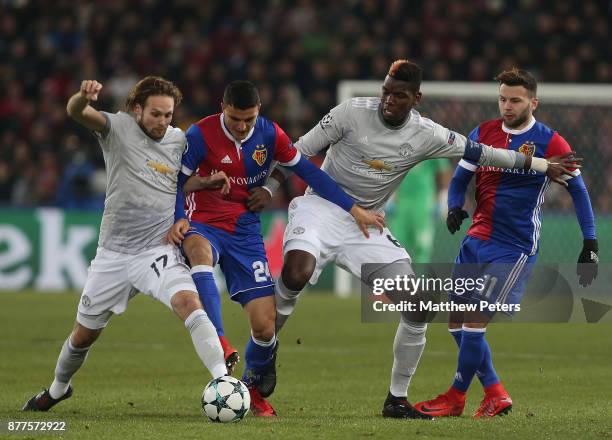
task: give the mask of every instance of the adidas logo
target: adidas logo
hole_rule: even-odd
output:
[[[367,136],[365,136],[361,138],[358,141],[358,142],[366,145],[368,144],[368,140]]]
[[[463,382],[463,379],[461,374],[458,370],[455,375],[455,380],[460,381],[458,382]]]
[[[226,155],[221,161],[221,163],[229,164],[233,163],[229,156],[230,155]]]

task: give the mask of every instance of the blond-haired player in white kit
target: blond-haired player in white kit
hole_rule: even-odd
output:
[[[561,174],[571,174],[568,168],[572,159],[568,156],[551,158],[549,162],[544,159],[527,157],[519,153],[478,144],[422,116],[412,108],[421,100],[420,87],[422,72],[419,66],[406,60],[398,60],[392,64],[382,87],[382,98],[353,98],[338,105],[295,144],[305,156],[313,156],[330,145],[322,169],[361,206],[374,211],[381,211],[408,171],[421,161],[436,158],[466,158],[483,165],[511,168],[535,169],[561,184]],[[414,274],[408,252],[394,239],[387,227],[382,234],[373,233],[366,239],[349,216],[308,189],[306,195],[293,199],[289,208],[289,222],[286,228],[283,242],[284,262],[282,272],[275,287],[277,333],[294,309],[298,296],[307,283],[315,284],[324,267],[332,262],[348,270],[368,284],[372,279]],[[394,357],[390,390],[383,407],[383,416],[399,418],[431,418],[414,410],[407,399],[407,390],[425,345],[426,324],[402,316],[394,342]],[[361,274],[361,266],[366,263],[381,263],[382,268],[370,274]],[[275,382],[275,370],[271,369],[266,381]],[[279,183],[273,178],[265,185],[274,189]]]
[[[103,85],[94,80],[83,81],[79,91],[69,99],[67,113],[76,121],[96,134],[103,152],[108,178],[105,203],[96,255],[90,266],[86,283],[80,301],[73,331],[63,345],[55,369],[55,378],[49,388],[31,398],[23,407],[23,411],[47,411],[56,404],[72,395],[71,378],[82,365],[90,348],[114,314],[123,314],[130,298],[139,292],[158,300],[170,308],[183,321],[189,332],[198,356],[214,378],[227,374],[223,353],[216,331],[202,307],[188,267],[184,264],[177,248],[166,242],[165,236],[174,222],[177,177],[186,143],[184,133],[179,129],[170,126],[175,107],[180,103],[182,95],[174,84],[162,78],[149,76],[137,83],[126,100],[126,112],[108,113],[98,111],[89,105],[91,101],[96,101]]]

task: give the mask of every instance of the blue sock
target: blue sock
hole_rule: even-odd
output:
[[[483,342],[485,346],[485,351],[483,360],[476,373],[476,374],[484,388],[499,382],[499,379],[497,375],[494,367],[492,361],[491,351],[488,343],[484,337]]]
[[[485,351],[483,361],[479,367],[475,374],[479,379],[484,388],[499,382],[499,379],[493,365],[490,347],[485,337],[484,339]],[[462,332],[461,328],[450,332],[459,347],[461,346]]]
[[[467,329],[464,327],[461,338],[461,343],[458,358],[458,366],[452,387],[462,392],[466,392],[476,372],[482,364],[485,355],[486,347],[486,343],[484,337],[485,333],[484,329]]]
[[[213,270],[212,266],[204,265],[198,265],[192,267],[191,271],[192,277],[198,291],[199,297],[204,309],[217,332],[218,336],[224,336],[221,308],[221,298],[213,276]]]
[[[462,346],[461,345],[462,335],[462,329],[460,328],[456,329],[449,329],[449,331],[451,335],[454,339],[458,347]]]
[[[245,369],[243,375],[243,381],[248,385],[256,385],[260,379],[261,375],[267,373],[268,369],[271,364],[276,342],[275,336],[271,340],[267,342],[256,340],[251,335],[245,349]]]

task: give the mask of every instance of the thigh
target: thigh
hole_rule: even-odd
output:
[[[293,250],[299,250],[307,252],[314,256],[316,260],[316,266],[310,280],[310,284],[316,284],[322,271],[327,264],[335,260],[346,231],[351,225],[352,217],[340,208],[317,196],[310,195],[298,197],[291,202],[288,215],[288,222],[283,239],[283,254]]]
[[[188,267],[185,263],[178,248],[169,244],[152,248],[132,257],[128,267],[129,279],[135,289],[161,302],[172,309],[171,299],[174,294],[180,291],[186,291],[197,292]]]
[[[124,312],[133,289],[128,278],[127,266],[132,255],[123,254],[99,247],[97,250],[96,255],[89,268],[87,278],[78,307],[77,322],[86,327],[92,329],[103,328],[112,314],[120,314]],[[105,319],[98,319],[101,315]]]
[[[190,230],[184,235],[187,238],[193,235],[202,237],[210,243],[212,254],[212,266],[218,264],[222,254],[223,244],[225,236],[230,236],[227,232],[209,226],[198,222],[192,222]]]
[[[228,239],[224,244],[224,251],[220,265],[226,279],[227,286],[231,299],[243,305],[256,298],[273,295],[274,291],[274,282],[270,272],[262,236],[258,234],[237,234]]]
[[[362,274],[362,265],[376,263],[380,264],[391,263],[401,260],[406,260],[410,261],[410,257],[407,251],[401,244],[392,234],[388,228],[384,228],[382,234],[378,231],[374,230],[370,230],[370,237],[366,238],[362,233],[354,222],[345,232],[344,241],[340,248],[336,261],[338,265],[347,269],[354,275],[360,279],[369,277],[369,274]]]
[[[462,295],[455,295],[455,297],[462,296],[463,302],[468,302],[482,304],[497,305],[500,307],[489,307],[484,309],[480,306],[480,311],[486,315],[492,315],[498,311],[511,315],[516,311],[515,305],[520,304],[529,275],[536,258],[525,254],[520,250],[489,241],[479,243],[478,249],[472,248],[476,255],[477,264],[463,264],[462,273],[468,273],[469,277],[480,280],[477,288],[465,291]]]

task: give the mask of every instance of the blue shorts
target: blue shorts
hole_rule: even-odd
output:
[[[202,236],[211,243],[213,254],[213,265],[220,264],[221,269],[225,276],[228,291],[232,300],[238,302],[243,306],[255,298],[274,295],[274,281],[270,273],[262,235],[258,233],[239,233],[231,234],[223,230],[197,222],[191,222],[191,229],[186,233],[185,237],[195,234]]]
[[[537,256],[522,253],[520,249],[512,247],[495,242],[482,240],[468,235],[464,238],[453,269],[453,279],[462,278],[482,279],[481,287],[467,290],[461,294],[454,292],[449,292],[449,300],[460,303],[479,303],[483,301],[501,306],[495,308],[511,316],[516,311],[514,307],[506,307],[502,305],[515,305],[519,304],[524,294],[526,286]],[[498,310],[478,309],[488,315],[493,315]]]

